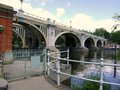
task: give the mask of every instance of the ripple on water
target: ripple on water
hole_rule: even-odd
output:
[[[117,67],[116,69],[116,73],[115,74],[114,67],[109,66],[105,66],[103,67],[104,75],[104,81],[114,83],[120,84],[120,68]],[[76,73],[79,77],[80,76],[86,77],[90,75],[95,75],[100,73],[100,69],[99,71],[100,67],[96,67],[95,65],[87,65],[85,66],[86,68],[85,69]],[[77,85],[83,83],[83,80],[79,80],[75,78],[71,78],[71,80],[72,84],[76,85],[77,83]],[[112,88],[109,90],[120,90],[120,86],[111,85],[110,87]],[[109,63],[113,64],[115,62],[111,60],[106,60],[105,63]],[[119,63],[120,63],[120,62],[116,62]]]

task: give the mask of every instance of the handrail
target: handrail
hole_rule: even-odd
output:
[[[51,61],[49,59],[48,65],[48,69],[50,69],[57,73],[57,85],[60,85],[60,75],[58,74],[62,74],[68,76],[73,77],[84,80],[95,82],[100,83],[100,87],[99,90],[103,90],[103,84],[108,84],[113,85],[120,86],[120,84],[116,83],[107,82],[103,80],[103,67],[106,66],[111,66],[120,67],[120,64],[111,64],[105,63],[103,62],[103,58],[101,58],[101,62],[97,63],[99,62],[93,62],[81,61],[69,59],[68,57],[66,58],[62,58],[60,57],[60,53],[65,52],[69,53],[67,49],[67,51],[57,52],[55,52],[53,53],[58,55],[55,57],[56,56],[52,56],[52,54],[53,52],[49,53],[48,51],[48,58],[52,57],[53,58],[57,60]],[[60,62],[61,60],[71,62],[83,63],[88,64],[93,64],[101,66],[100,67],[101,72],[100,73],[100,80],[89,79],[81,76],[81,78],[79,75],[79,77],[75,75],[70,74],[63,72],[60,71]],[[55,69],[52,67],[51,66],[52,63],[55,63],[56,61],[56,69]],[[48,74],[49,76],[49,73]]]

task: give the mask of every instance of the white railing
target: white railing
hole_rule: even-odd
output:
[[[116,83],[114,83],[108,82],[103,80],[104,76],[103,78],[104,71],[103,73],[103,67],[106,66],[120,67],[120,64],[112,64],[104,63],[103,60],[105,59],[101,58],[101,62],[100,63],[96,62],[91,62],[81,61],[69,59],[69,50],[65,51],[59,52],[51,52],[51,54],[48,50],[48,54],[47,67],[47,71],[46,71],[48,76],[49,76],[50,70],[50,69],[57,73],[57,85],[60,85],[60,77],[61,79],[60,74],[70,76],[68,77],[73,77],[84,80],[95,82],[99,83],[100,87],[99,90],[103,90],[103,84],[107,84],[120,86],[120,84]],[[60,68],[61,68],[60,60],[61,61],[67,61],[68,66],[69,64],[69,62],[74,62],[79,63],[90,64],[99,65],[100,67],[100,80],[97,80],[89,79],[85,77],[79,76],[79,77],[75,75],[72,75],[67,73],[61,72]],[[65,53],[66,51],[67,55],[67,58],[61,58],[60,55],[61,53]],[[53,64],[51,63],[56,63],[56,69],[51,66]],[[54,58],[54,60],[50,61],[50,58]]]

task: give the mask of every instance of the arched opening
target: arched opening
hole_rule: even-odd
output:
[[[12,35],[12,47],[13,49],[17,48],[21,48],[23,46],[23,42],[19,35],[17,33],[13,32]]]
[[[87,38],[85,41],[85,47],[89,49],[90,50],[92,50],[94,47],[94,42],[92,38]]]
[[[103,48],[106,44],[106,43],[104,40],[103,44]]]
[[[102,43],[99,39],[97,42],[97,47],[101,48],[102,47]]]
[[[80,40],[79,39],[75,34],[71,33],[65,33],[61,35],[56,39],[55,45],[57,49],[58,47],[58,49],[61,48],[73,48],[77,46],[78,45],[80,45]]]
[[[25,47],[23,48],[38,48],[45,47],[46,46],[46,42],[45,38],[42,34],[37,27],[34,26],[33,28],[33,26],[26,23],[18,23],[24,26],[25,32]],[[21,48],[22,48],[22,47],[21,46]]]

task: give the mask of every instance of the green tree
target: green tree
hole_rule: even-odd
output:
[[[118,24],[115,24],[112,29],[112,31],[110,36],[110,40],[115,43],[120,44],[120,38],[119,40],[120,36],[120,30],[118,30],[118,28],[120,25],[120,15],[116,14],[113,18],[117,23],[118,21]]]
[[[99,36],[104,36],[104,38],[109,39],[110,39],[110,34],[106,29],[102,28],[97,28],[93,34]]]
[[[116,31],[111,33],[111,41],[115,43],[120,44],[120,30]]]
[[[120,22],[120,15],[118,14],[114,14],[116,15],[112,18],[114,19],[119,22]]]

